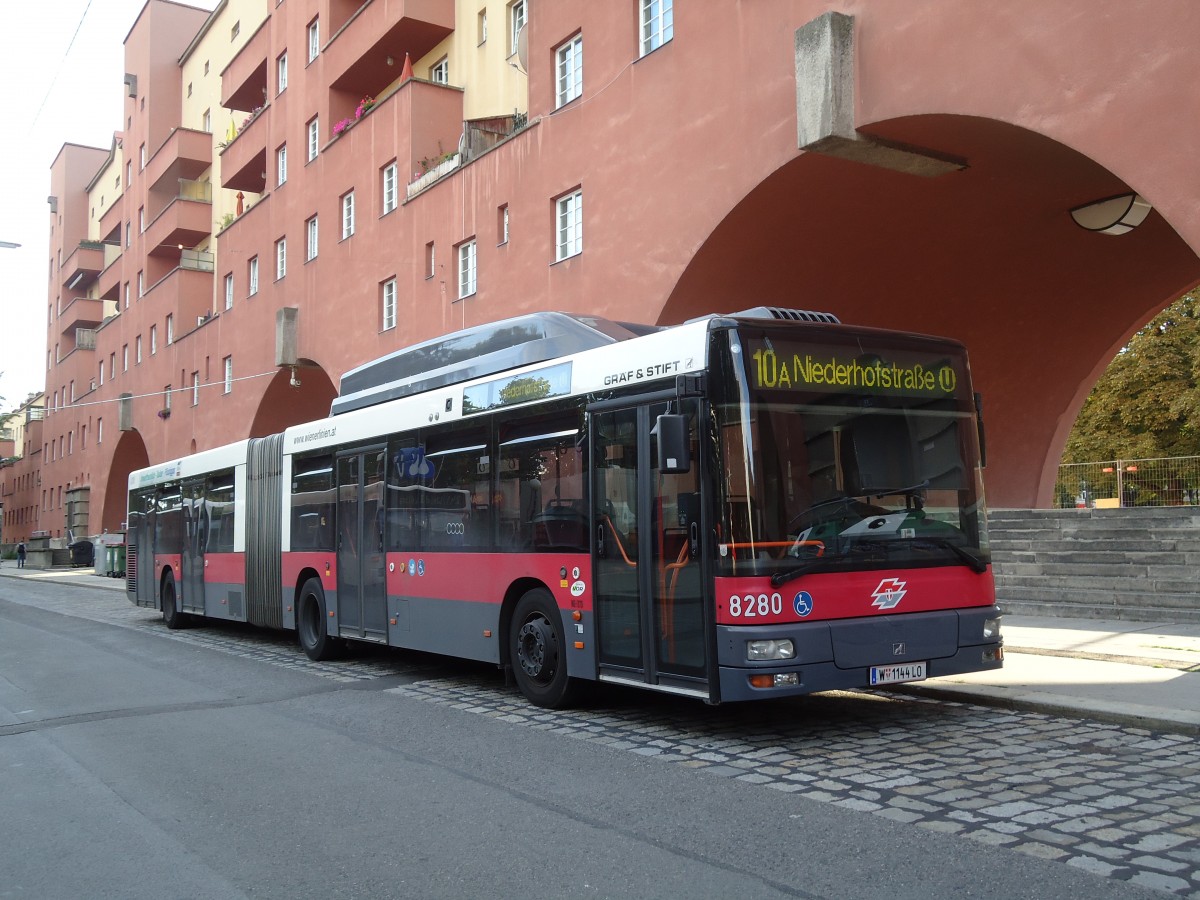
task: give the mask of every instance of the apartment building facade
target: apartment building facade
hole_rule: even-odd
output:
[[[120,530],[124,522],[125,482],[132,469],[327,415],[342,372],[408,344],[451,330],[543,308],[656,324],[762,304],[834,309],[846,321],[946,334],[968,342],[976,363],[976,380],[993,396],[992,493],[1009,505],[1035,505],[1102,357],[1171,298],[1170,290],[1200,278],[1200,220],[1189,238],[1155,214],[1137,232],[1100,253],[1066,213],[1077,200],[1118,193],[1133,183],[1171,203],[1170,185],[1188,183],[1186,169],[1128,165],[1127,144],[1050,85],[995,80],[1017,43],[1052,69],[1088,76],[1089,91],[1112,93],[1105,63],[1090,57],[1088,41],[1124,33],[1135,47],[1163,40],[1132,12],[1046,22],[1034,0],[985,16],[1005,43],[974,38],[979,13],[930,1],[901,5],[860,0],[837,20],[831,37],[826,6],[813,0],[223,0],[211,14],[170,0],[147,0],[125,41],[124,116],[108,148],[65,146],[51,167],[46,416],[42,430],[38,508],[42,530],[60,536]],[[1014,362],[1045,366],[1049,346],[1028,326],[1066,277],[1111,313],[1082,320],[1070,360],[1056,359],[1058,380],[1031,394],[1011,379]],[[1146,110],[1152,87],[1122,81],[1112,108]],[[1185,72],[1188,49],[1182,43],[1161,53],[1163,70]],[[854,52],[849,66],[839,66],[837,21]],[[1128,276],[1132,257],[1154,260],[1154,275]],[[1163,109],[1157,121],[1178,140],[1178,129]],[[836,90],[853,88],[847,105],[832,102]],[[953,300],[973,290],[973,310]]]

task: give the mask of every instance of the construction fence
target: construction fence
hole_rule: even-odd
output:
[[[1200,505],[1200,456],[1158,459],[1118,460],[1060,465],[1055,490],[1055,508],[1103,508]]]

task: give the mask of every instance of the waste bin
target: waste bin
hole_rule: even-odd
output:
[[[107,576],[111,574],[111,560],[105,544],[101,538],[94,542],[95,575],[100,575]]]
[[[92,566],[94,562],[94,548],[91,540],[80,540],[71,544],[69,548],[70,552],[71,564],[74,567],[87,566]]]
[[[107,574],[113,577],[124,577],[125,573],[126,549],[125,544],[116,544],[107,547],[107,554],[109,558],[108,568],[109,570]]]

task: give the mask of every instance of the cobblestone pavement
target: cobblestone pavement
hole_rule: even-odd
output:
[[[1003,710],[905,695],[867,692],[828,693],[798,699],[714,708],[661,695],[618,689],[604,689],[590,708],[555,713],[529,705],[496,674],[482,668],[465,677],[436,677],[389,689],[391,693],[652,758],[852,810],[1074,866],[1094,874],[1192,898],[1200,898],[1200,738],[1031,712]],[[233,627],[168,632],[157,612],[133,607],[121,595],[94,599],[27,597],[18,601],[55,612],[155,633],[161,637],[346,682],[430,671],[433,666],[388,653],[337,663],[312,663],[285,635]]]

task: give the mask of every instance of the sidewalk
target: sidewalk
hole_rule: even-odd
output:
[[[1093,719],[1155,730],[1200,735],[1200,625],[1017,616],[1004,616],[1002,630],[1005,642],[1005,664],[1003,670],[943,678],[896,688],[904,692],[994,706]],[[23,578],[123,592],[125,579],[97,576],[92,569],[17,569],[14,562],[4,561],[0,577]]]

